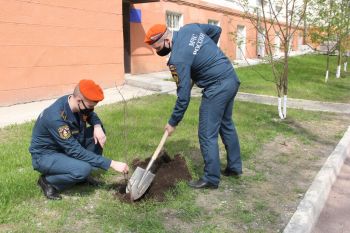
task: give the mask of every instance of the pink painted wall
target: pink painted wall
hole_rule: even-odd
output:
[[[16,1],[0,0],[1,7],[0,22],[0,70],[1,77],[0,90],[0,106],[3,106],[37,100],[54,98],[64,94],[71,93],[74,86],[80,79],[93,79],[103,87],[112,87],[116,83],[122,82],[124,78],[123,57],[122,10],[121,1],[99,0],[46,0]]]
[[[167,8],[166,3],[153,2],[153,3],[134,4],[131,8],[139,9],[141,10],[142,18],[142,23],[131,23],[130,29],[131,47],[131,73],[134,74],[154,72],[158,71],[167,70],[166,62],[166,58],[160,57],[156,54],[152,48],[144,43],[144,38],[147,31],[153,24],[158,23],[165,23],[165,12]]]

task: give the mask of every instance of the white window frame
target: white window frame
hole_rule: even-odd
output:
[[[278,31],[275,35],[274,51],[274,55],[277,56],[279,56],[281,47],[281,41],[280,34]]]
[[[266,32],[260,32],[258,29],[257,34],[257,55],[260,59],[261,58],[265,57],[266,44],[265,43],[266,40],[265,39]]]
[[[220,22],[218,20],[208,19],[208,24],[219,26],[220,26]]]
[[[283,7],[282,9],[282,4],[279,0],[275,5],[275,12],[278,16],[280,13],[281,11],[282,13]]]
[[[245,58],[246,50],[246,26],[242,25],[237,25],[237,32],[236,45],[237,43],[236,50],[236,59],[238,60],[242,60]]]
[[[165,19],[166,23],[166,24],[168,28],[171,32],[178,31],[183,25],[183,14],[178,12],[168,11],[166,11]],[[169,22],[168,18],[172,16],[173,18],[169,20],[174,20],[177,16],[179,21],[176,23],[172,22],[174,23],[169,24]]]

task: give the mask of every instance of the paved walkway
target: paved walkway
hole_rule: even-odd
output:
[[[318,221],[313,232],[314,233],[350,233],[350,157],[348,156],[342,168],[340,173],[329,194],[329,197],[322,212],[319,217]]]
[[[0,128],[13,124],[18,124],[22,123],[36,119],[41,112],[43,110],[54,102],[57,99],[52,99],[50,100],[46,100],[28,103],[15,105],[7,107],[0,107]],[[126,100],[143,96],[149,95],[155,93],[154,91],[144,89],[135,87],[129,85],[125,85],[118,88],[119,90],[118,92],[117,88],[104,89],[105,99],[100,102],[98,106],[118,102],[123,100],[122,94]]]
[[[169,72],[157,72],[159,73],[148,74],[129,76],[126,77],[126,82],[130,85],[136,86],[141,88],[148,89],[153,91],[167,93],[172,94],[176,94],[176,87],[175,83],[171,81],[171,77]],[[341,113],[350,114],[350,104],[316,101],[288,98],[288,108],[291,108],[307,110],[329,112]],[[236,100],[271,105],[277,105],[278,101],[277,97],[273,96],[261,95],[246,93],[239,92],[237,95]],[[201,96],[201,89],[195,86],[192,91],[192,96]]]

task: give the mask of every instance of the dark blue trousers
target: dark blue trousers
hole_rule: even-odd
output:
[[[33,156],[32,163],[34,169],[38,171],[45,176],[46,180],[52,185],[59,191],[66,189],[72,186],[77,183],[85,181],[92,171],[92,170],[97,169],[89,164],[88,162],[82,161],[68,156],[62,153],[52,153],[38,156]],[[80,142],[83,147],[97,154],[102,154],[102,149],[99,144],[94,144],[93,131],[93,127],[86,128],[86,130],[84,139]]]
[[[240,147],[237,133],[232,118],[234,99],[237,93],[240,84],[236,76],[232,77],[233,76],[216,81],[217,82],[204,89],[200,109],[198,134],[200,146],[205,165],[202,179],[213,184],[219,185],[220,179],[220,162],[218,140],[219,133],[227,153],[227,168],[240,174],[242,173],[242,163],[240,153]]]

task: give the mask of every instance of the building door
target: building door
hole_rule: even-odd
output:
[[[124,52],[124,72],[126,73],[130,73],[131,71],[131,59],[130,32],[130,2],[128,1],[123,1],[122,9],[123,19],[123,32]]]
[[[240,60],[244,59],[245,55],[246,45],[246,33],[245,26],[242,26],[238,25],[237,28],[237,40],[236,55],[236,59]]]

